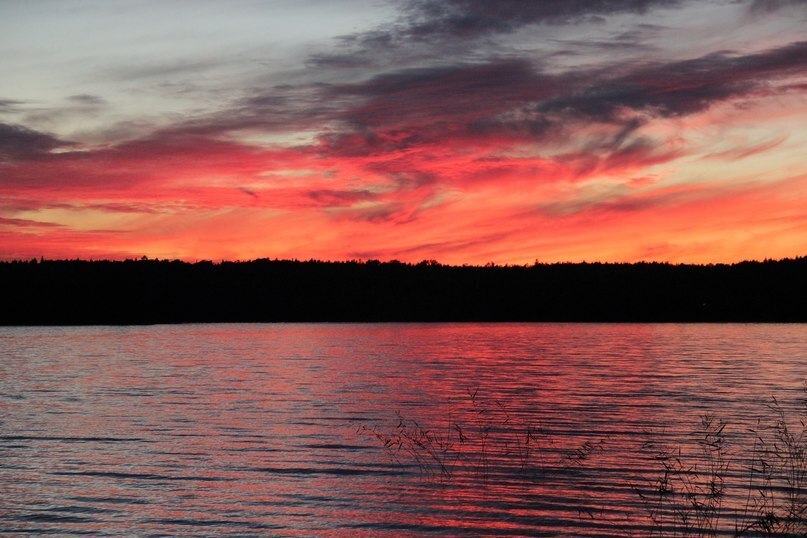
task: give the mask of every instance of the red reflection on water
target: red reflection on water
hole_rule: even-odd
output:
[[[6,435],[18,436],[5,450],[0,484],[19,529],[65,530],[55,513],[74,516],[70,529],[126,529],[138,535],[152,532],[308,534],[458,532],[624,534],[625,522],[632,520],[642,534],[649,519],[633,487],[653,484],[660,468],[644,441],[680,448],[688,459],[698,455],[692,433],[700,415],[711,411],[731,422],[725,432],[737,454],[750,447],[746,428],[768,412],[761,400],[774,394],[788,407],[800,397],[799,386],[807,375],[807,344],[802,326],[580,325],[568,324],[308,325],[304,324],[6,330],[10,349],[0,386]],[[417,450],[385,450],[381,441],[394,435],[422,442]],[[727,492],[725,506],[735,505],[742,492]]]

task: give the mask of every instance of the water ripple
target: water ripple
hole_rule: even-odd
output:
[[[691,464],[703,465],[694,431],[706,413],[729,420],[725,433],[734,457],[725,480],[746,485],[750,458],[742,455],[754,442],[747,429],[771,416],[764,403],[774,395],[789,414],[799,403],[807,373],[807,332],[804,325],[412,324],[213,324],[172,326],[0,328],[3,350],[0,359],[0,535],[262,536],[267,535],[343,536],[414,535],[645,536],[655,532],[642,496],[657,487],[659,449],[676,447]],[[723,518],[742,518],[743,490],[726,490]],[[769,491],[782,495],[781,483]]]

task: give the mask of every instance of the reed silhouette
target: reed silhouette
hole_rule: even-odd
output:
[[[356,433],[376,439],[392,460],[400,465],[407,458],[423,473],[451,479],[457,469],[470,470],[484,480],[488,479],[492,460],[509,467],[515,464],[524,472],[538,469],[536,460],[549,438],[538,424],[517,419],[501,401],[494,401],[492,405],[479,398],[477,389],[468,389],[468,405],[462,419],[449,411],[446,424],[436,427],[426,427],[415,420],[403,417],[399,412],[396,416],[397,425],[387,430],[375,426],[359,425]]]
[[[766,536],[787,537],[807,536],[807,386],[805,382],[799,407],[788,412],[775,397],[764,403],[766,415],[747,431],[755,439],[749,453],[748,444],[732,445],[727,436],[731,423],[713,414],[703,414],[692,432],[693,444],[667,444],[664,436],[651,432],[624,435],[643,437],[638,455],[621,454],[623,458],[634,457],[643,460],[637,468],[649,468],[648,478],[639,483],[626,476],[622,484],[635,495],[637,509],[628,513],[616,513],[612,510],[580,510],[580,517],[612,526],[618,534],[666,537]],[[514,475],[528,481],[539,480],[552,473],[586,473],[587,466],[596,467],[598,458],[614,446],[625,446],[612,438],[587,439],[575,447],[560,448],[557,440],[523,416],[516,420],[506,404],[499,401],[485,402],[475,390],[469,390],[463,413],[449,413],[446,424],[434,428],[397,414],[397,425],[391,429],[362,425],[357,432],[376,441],[394,462],[403,466],[413,464],[424,475],[450,481],[459,475],[479,477],[481,487],[495,474],[510,480]],[[636,466],[625,460],[625,468]]]

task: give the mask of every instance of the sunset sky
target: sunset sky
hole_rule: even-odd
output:
[[[767,0],[434,0],[189,1],[6,0],[0,6],[0,259],[149,257],[194,260],[279,258],[436,260],[453,264],[612,261],[726,262],[807,255],[807,1]]]

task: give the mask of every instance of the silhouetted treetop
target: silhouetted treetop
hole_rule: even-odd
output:
[[[0,262],[0,289],[5,300],[0,319],[1,324],[118,324],[204,322],[349,321],[721,321],[807,322],[804,303],[807,296],[807,258],[711,265],[676,265],[652,262],[630,264],[608,263],[566,263],[522,265],[448,266],[431,259],[415,264],[379,260],[336,262],[261,259],[243,262],[189,262],[146,259],[115,261],[70,261],[40,260]]]

